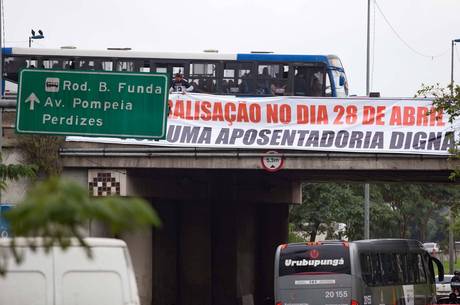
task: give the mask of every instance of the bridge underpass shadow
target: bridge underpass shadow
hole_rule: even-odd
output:
[[[273,304],[273,262],[276,245],[286,242],[288,234],[288,204],[278,204],[238,203],[224,200],[217,201],[192,202],[180,201],[154,201],[154,205],[163,221],[163,227],[154,231],[153,238],[152,305],[258,305]]]

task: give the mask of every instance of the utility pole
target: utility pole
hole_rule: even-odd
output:
[[[370,6],[371,0],[368,0],[367,21],[367,53],[366,76],[366,96],[369,96],[370,92]],[[370,239],[370,225],[369,221],[370,215],[369,188],[369,183],[365,183],[364,188],[364,239]]]
[[[453,213],[450,207],[449,209],[449,235],[448,233],[449,239],[448,247],[449,255],[449,270],[450,274],[453,274],[454,270],[454,262],[455,264],[454,255],[455,251],[454,242],[454,222],[455,222]],[[451,94],[451,98],[453,101],[454,97],[454,47],[456,42],[460,42],[460,39],[455,39],[451,41],[451,80],[450,84]]]
[[[369,187],[370,187],[369,183],[365,183],[364,186],[364,201],[365,205],[364,212],[364,239],[369,239],[370,237],[370,223],[369,221],[370,217],[369,213],[370,213],[369,205],[370,207],[369,200]]]
[[[3,4],[3,0],[0,0],[0,99],[3,99],[4,92],[3,71],[3,36],[2,38],[3,29],[2,25],[3,21],[3,10],[2,12]],[[0,158],[2,153],[3,139],[3,108],[0,108]],[[0,189],[0,204],[2,204],[2,194]]]
[[[453,229],[454,221],[454,217],[451,206],[450,208],[449,206],[448,218],[449,216],[449,232],[448,236],[449,242],[449,274],[453,274],[454,272],[454,234]]]

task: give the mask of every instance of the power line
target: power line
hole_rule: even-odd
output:
[[[449,49],[439,54],[435,55],[428,55],[421,52],[412,47],[411,45],[407,43],[395,29],[391,24],[381,9],[376,1],[375,0],[375,4],[378,10],[382,16],[384,20],[393,32],[402,43],[407,46],[410,50],[419,55],[423,57],[430,58],[432,59],[446,55],[449,51]]]

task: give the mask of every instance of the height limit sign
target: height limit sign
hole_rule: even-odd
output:
[[[21,133],[93,136],[156,139],[164,139],[166,135],[168,87],[168,74],[154,73],[149,73],[49,70],[37,69],[25,69],[20,72],[17,108],[16,132]]]

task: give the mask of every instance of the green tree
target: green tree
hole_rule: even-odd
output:
[[[457,207],[455,203],[459,195],[459,189],[456,185],[430,184],[372,184],[370,190],[371,203],[370,212],[370,238],[415,238],[423,241],[434,240],[441,241],[444,237],[445,208],[450,206]],[[310,183],[303,186],[303,204],[292,207],[290,213],[290,220],[292,224],[292,231],[303,232],[313,240],[319,232],[331,232],[332,224],[337,223],[346,223],[346,236],[351,240],[363,239],[363,184]],[[329,233],[327,238],[340,238]]]
[[[3,164],[1,156],[0,157],[0,191],[6,190],[7,183],[11,180],[16,181],[22,178],[31,177],[35,177],[38,168],[34,165],[20,164]]]
[[[409,238],[409,227],[416,219],[416,211],[418,203],[421,199],[420,194],[420,189],[418,185],[410,184],[395,184],[379,184],[375,186],[379,191],[382,197],[382,204],[388,205],[393,213],[393,217],[395,218],[398,230],[398,234],[397,237],[402,238]]]
[[[437,184],[420,184],[420,197],[422,198],[415,212],[417,216],[417,223],[419,230],[419,234],[416,238],[422,241],[430,240],[428,236],[429,231],[428,227],[430,220],[434,218],[436,213],[438,213],[447,207],[451,207],[455,209],[458,205],[458,202],[460,198],[460,191],[459,187],[455,185]]]
[[[448,121],[451,123],[455,121],[460,115],[460,86],[451,84],[446,87],[443,87],[438,83],[434,85],[426,85],[422,84],[422,88],[416,93],[417,98],[418,97],[432,98],[434,107],[437,112],[445,112],[448,116]],[[451,134],[452,140],[455,144],[451,151],[453,154],[452,158],[459,158],[460,156],[458,148],[458,144],[453,137],[453,134]],[[456,168],[451,174],[449,178],[453,180],[460,176],[460,169]]]
[[[307,183],[302,186],[303,201],[301,205],[293,206],[290,212],[290,219],[296,230],[304,231],[309,236],[311,241],[315,240],[318,233],[325,233],[335,222],[345,222],[348,230],[348,213],[345,213],[344,209],[351,209],[355,211],[355,207],[362,199],[354,193],[353,188],[348,184],[322,183]],[[346,222],[341,220],[347,220]]]
[[[59,245],[62,249],[69,246],[71,237],[77,238],[79,242],[86,250],[90,257],[91,253],[84,240],[84,227],[91,221],[96,221],[106,225],[110,232],[115,236],[121,233],[160,225],[160,219],[149,203],[142,199],[136,198],[107,197],[99,198],[89,197],[87,190],[75,182],[54,177],[39,182],[28,191],[23,201],[4,215],[10,223],[12,236],[35,237],[42,237],[46,240],[45,247],[47,249],[54,245]],[[11,240],[16,260],[20,261],[21,257],[15,250],[15,238]],[[29,247],[34,248],[33,239],[28,239]],[[5,271],[0,265],[0,272]]]

